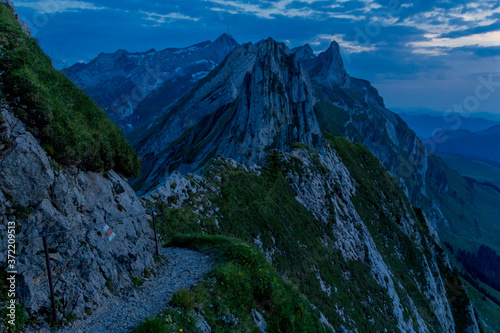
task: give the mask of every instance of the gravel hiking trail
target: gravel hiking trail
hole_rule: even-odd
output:
[[[127,295],[119,295],[111,296],[106,303],[97,308],[88,318],[77,320],[57,331],[57,333],[91,333],[110,332],[114,333],[129,332],[140,323],[158,314],[168,307],[174,293],[181,288],[188,288],[202,280],[203,276],[211,270],[214,264],[214,260],[209,255],[186,249],[172,247],[161,249],[161,254],[167,258],[159,268],[157,274],[145,281],[140,287],[132,289]]]

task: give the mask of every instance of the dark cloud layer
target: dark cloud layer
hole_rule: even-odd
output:
[[[309,43],[317,53],[326,48],[333,38],[340,43],[348,71],[354,76],[370,80],[379,89],[389,107],[425,107],[442,110],[473,93],[479,76],[489,72],[500,80],[500,0],[463,1],[427,0],[416,2],[393,0],[362,0],[354,1],[296,0],[254,1],[232,0],[171,0],[164,2],[129,0],[115,1],[107,0],[83,1],[61,0],[14,1],[22,17],[29,23],[42,46],[60,68],[79,61],[88,61],[101,52],[112,52],[116,50],[143,51],[152,48],[181,47],[216,38],[228,29],[240,43],[257,41],[270,36],[292,47]],[[500,87],[477,111],[500,112]]]

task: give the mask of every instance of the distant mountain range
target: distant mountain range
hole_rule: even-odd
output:
[[[418,136],[423,139],[431,137],[439,131],[464,130],[474,132],[483,130],[496,125],[500,125],[500,121],[496,121],[488,119],[471,117],[464,118],[457,115],[449,115],[445,117],[441,116],[433,116],[425,114],[412,114],[400,113],[399,115]]]
[[[324,132],[344,137],[364,145],[376,156],[393,177],[397,178],[414,205],[423,208],[430,221],[440,229],[448,231],[441,236],[447,239],[458,233],[463,237],[477,234],[477,243],[495,244],[494,240],[479,240],[495,233],[489,232],[478,232],[474,226],[475,208],[464,215],[452,208],[460,202],[471,202],[471,207],[480,207],[481,203],[474,202],[467,182],[435,156],[429,155],[422,143],[401,117],[386,108],[382,98],[370,82],[349,76],[344,67],[337,44],[333,43],[326,51],[316,55],[308,44],[292,49],[272,39],[240,45],[229,36],[223,35],[214,42],[206,42],[182,49],[167,49],[158,53],[165,54],[161,68],[176,68],[182,64],[191,64],[211,55],[216,67],[184,85],[176,85],[176,78],[159,84],[131,109],[123,108],[118,124],[132,123],[128,137],[143,159],[142,173],[131,182],[139,194],[143,194],[155,189],[175,171],[202,173],[205,166],[214,156],[221,155],[246,164],[262,164],[271,149],[285,150],[297,141],[314,149],[324,141]],[[65,71],[73,78],[93,78],[88,80],[75,79],[83,88],[107,97],[107,93],[90,87],[113,87],[116,78],[122,82],[126,73],[142,73],[135,78],[145,77],[150,61],[140,62],[137,54],[131,55],[123,50],[110,55],[102,55],[85,65],[75,65]],[[481,210],[486,230],[495,225],[495,217],[500,214],[493,205]],[[480,120],[467,126],[486,127],[494,122]],[[124,67],[121,59],[141,64],[137,70],[132,65]],[[99,72],[99,65],[105,58],[107,71]],[[452,230],[448,227],[454,224],[461,226]],[[152,51],[151,59],[160,59]],[[500,200],[500,193],[493,194]],[[172,92],[173,85],[179,89]],[[437,203],[448,197],[441,205]]]
[[[496,125],[480,131],[457,130],[445,131],[447,130],[440,131],[428,140],[436,141],[436,152],[462,156],[471,159],[494,162],[499,166],[500,160],[500,125]]]
[[[131,53],[125,50],[119,50],[113,53],[102,53],[88,63],[78,63],[62,70],[73,82],[81,88],[105,110],[110,118],[126,132],[149,120],[153,117],[161,113],[164,108],[188,91],[201,78],[205,76],[220,63],[233,48],[239,45],[234,39],[227,34],[223,34],[213,42],[207,41],[183,48],[169,48],[159,51],[154,49],[144,52]]]
[[[427,217],[437,226],[449,226],[451,222],[470,227],[475,219],[472,212],[457,215],[456,209],[449,209],[458,201],[471,201],[467,182],[437,158],[429,155],[421,142],[401,117],[386,108],[382,98],[370,82],[349,76],[345,69],[336,43],[332,43],[328,50],[316,55],[308,44],[292,49],[272,39],[240,45],[228,35],[222,35],[214,42],[205,42],[186,48],[131,54],[125,51],[101,55],[87,64],[77,64],[64,71],[90,95],[101,96],[96,99],[121,126],[128,129],[128,137],[144,160],[140,176],[131,182],[141,194],[157,188],[173,171],[202,173],[206,164],[215,156],[222,155],[247,164],[262,164],[271,149],[284,150],[296,141],[314,148],[323,141],[326,132],[363,144],[379,159],[392,176],[397,178],[414,205],[424,208]],[[185,73],[199,73],[200,68],[191,66],[198,63],[206,67],[201,75],[183,74],[184,82],[176,73],[172,79],[159,80],[154,87],[137,88],[149,92],[135,104],[130,99],[113,113],[113,101],[120,96],[133,97],[133,88],[123,82],[133,82],[138,87],[146,81],[148,69],[155,66]],[[463,119],[463,125],[475,129],[484,128],[497,123],[487,120],[473,120]],[[500,214],[495,207],[488,207],[483,220],[486,226],[493,226],[493,217]],[[452,197],[441,207],[434,202],[454,192],[462,194],[462,198]],[[475,234],[474,230],[466,231],[456,227],[451,233]],[[116,93],[117,86],[128,86],[128,93]],[[431,116],[435,128],[446,125]],[[493,233],[476,233],[480,235],[489,235]]]
[[[446,115],[451,116],[456,115],[460,116],[461,114],[454,112],[450,112],[440,111],[422,107],[416,108],[406,108],[390,107],[391,111],[392,111],[400,115],[401,114],[413,115],[417,116],[422,115],[427,115],[431,116],[442,117]],[[462,118],[483,118],[488,120],[492,120],[500,123],[500,113],[480,112],[475,112],[473,113],[462,114]]]

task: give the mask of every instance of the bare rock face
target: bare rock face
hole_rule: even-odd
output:
[[[279,43],[270,38],[254,45],[247,44],[231,52],[222,64],[207,77],[199,82],[194,89],[168,110],[166,116],[157,120],[149,131],[150,135],[136,142],[136,147],[144,158],[143,172],[133,184],[142,191],[148,191],[151,184],[159,184],[172,170],[177,169],[181,172],[190,172],[201,168],[211,156],[219,154],[244,163],[259,163],[264,159],[269,149],[284,149],[293,142],[301,142],[312,147],[318,143],[321,132],[314,113],[312,90],[308,74],[297,58],[283,43]]]
[[[0,139],[0,218],[2,222],[2,235],[6,234],[7,221],[16,221],[17,259],[17,273],[18,292],[24,306],[35,313],[49,307],[49,290],[43,243],[40,235],[49,234],[47,240],[50,254],[56,299],[62,304],[60,311],[81,316],[95,308],[105,300],[105,294],[109,294],[131,284],[131,276],[141,275],[146,267],[153,265],[152,254],[152,232],[147,221],[144,208],[124,178],[112,171],[103,174],[79,171],[75,168],[62,168],[50,159],[34,137],[27,131],[22,124],[4,104],[1,108]],[[6,263],[7,243],[5,238],[0,244],[0,263]],[[110,227],[115,236],[111,239],[106,233]]]
[[[335,236],[334,244],[346,260],[360,261],[369,266],[372,275],[380,286],[384,287],[392,301],[391,307],[398,324],[398,328],[403,332],[426,332],[431,330],[423,320],[421,310],[417,308],[410,297],[408,305],[403,302],[406,286],[396,279],[393,269],[376,244],[375,239],[376,235],[367,228],[367,221],[363,221],[355,207],[353,198],[356,194],[356,182],[335,150],[329,145],[325,145],[321,153],[317,155],[315,162],[312,154],[303,149],[296,149],[285,155],[285,159],[299,161],[304,165],[296,171],[289,172],[287,176],[292,187],[297,193],[297,200],[313,213],[316,218],[326,224],[333,219],[332,230]],[[448,303],[447,298],[444,279],[438,267],[438,254],[433,246],[428,245],[423,241],[426,236],[421,234],[417,229],[409,211],[405,211],[399,226],[404,234],[415,239],[415,245],[421,249],[425,247],[429,254],[422,264],[422,270],[425,274],[424,282],[418,286],[423,291],[432,307],[432,311],[437,318],[443,332],[455,332],[455,326],[452,311]],[[413,320],[405,320],[405,312],[412,313]],[[407,255],[403,252],[390,254],[399,258]],[[392,203],[386,203],[381,199],[381,205],[388,208]],[[311,168],[315,163],[319,163],[324,168]],[[470,331],[477,332],[477,325]],[[329,170],[323,173],[317,170]],[[336,193],[330,197],[328,193]]]
[[[294,54],[295,54],[298,59],[303,63],[316,58],[316,56],[310,45],[306,43],[305,45],[294,48],[289,51]]]
[[[341,87],[349,87],[350,83],[350,77],[345,70],[338,43],[334,41],[332,41],[329,48],[325,51],[319,54],[315,62],[308,69],[312,77],[319,82],[326,85],[337,85]]]

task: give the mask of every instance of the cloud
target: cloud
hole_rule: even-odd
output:
[[[375,45],[365,46],[367,45],[361,45],[352,41],[346,41],[344,38],[347,36],[343,34],[327,35],[329,34],[320,34],[313,38],[313,41],[309,43],[312,45],[319,45],[322,43],[319,41],[323,40],[330,41],[328,42],[334,41],[338,42],[344,52],[351,54],[356,53],[366,52],[376,50]]]
[[[328,13],[328,16],[332,18],[341,19],[345,19],[353,21],[359,21],[366,20],[366,16],[364,15],[356,15],[343,13],[335,12],[330,12],[332,13]]]
[[[267,6],[263,6],[262,4],[247,3],[233,0],[204,0],[206,1],[223,6],[224,7],[217,10],[224,11],[234,14],[235,13],[242,13],[254,15],[260,18],[271,19],[275,18],[277,16],[283,16],[291,18],[300,17],[304,18],[314,14],[318,14],[318,12],[307,7],[297,8],[287,8],[294,2],[311,4],[318,1],[325,1],[323,0],[300,0],[296,1],[290,0],[281,0],[274,2]]]
[[[290,19],[297,18],[312,20],[318,20],[318,19],[344,22],[347,21],[354,22],[366,20],[369,17],[376,18],[381,15],[383,16],[377,20],[394,20],[394,17],[387,17],[390,11],[374,0],[338,0],[334,2],[326,0],[284,0],[270,1],[262,0],[258,1],[230,0],[201,0],[213,4],[208,8],[219,13],[224,12],[231,14],[243,14],[255,16],[259,18],[271,20],[278,19],[283,16]]]
[[[404,26],[411,26],[421,30],[425,33],[433,33],[441,35],[447,34],[455,32],[464,31],[474,28],[488,26],[494,24],[499,21],[495,16],[500,13],[500,8],[497,1],[477,1],[465,4],[459,4],[453,7],[448,8],[440,7],[442,8],[433,7],[429,10],[410,15],[397,25]]]
[[[146,17],[144,17],[144,20],[153,21],[157,23],[153,26],[158,26],[164,23],[168,23],[177,20],[185,20],[197,22],[200,19],[192,17],[179,13],[160,14],[152,12],[145,12],[141,11],[141,13],[146,14]]]
[[[22,7],[31,8],[37,11],[37,12],[51,14],[56,13],[71,12],[75,12],[83,10],[99,10],[106,9],[106,7],[99,7],[92,3],[88,2],[80,1],[50,0],[39,0],[41,1],[27,2],[22,1],[18,3],[16,0],[15,7]]]
[[[429,40],[409,43],[406,45],[414,48],[413,53],[423,53],[439,55],[444,53],[436,51],[440,48],[449,49],[468,47],[476,46],[477,47],[500,47],[500,31],[485,32],[487,33],[469,35],[456,38],[441,38],[436,35],[427,35],[428,39]]]
[[[203,0],[220,6],[218,7],[210,7],[212,11],[227,12],[233,14],[246,14],[255,16],[266,19],[275,19],[279,17],[312,19],[323,18],[346,19],[346,20],[357,21],[366,19],[366,15],[360,15],[358,12],[366,13],[383,7],[373,0],[362,0],[356,1],[338,0],[333,4],[327,0],[280,0],[272,2],[268,1],[255,1],[250,3],[239,0]],[[346,5],[356,8],[353,10],[346,10]]]

